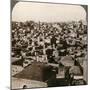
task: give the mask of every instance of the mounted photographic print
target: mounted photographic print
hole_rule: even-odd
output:
[[[48,2],[50,3],[44,2],[23,1],[11,0],[11,89],[14,90],[21,89],[40,88],[55,87],[70,86],[87,85],[88,83],[88,52],[87,54],[88,38],[87,34],[88,32],[88,28],[87,5],[74,4],[54,3]]]

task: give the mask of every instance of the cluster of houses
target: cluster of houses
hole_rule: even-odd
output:
[[[27,88],[46,87],[66,86],[80,85],[84,85],[87,84],[84,75],[86,75],[84,66],[86,65],[87,60],[87,25],[85,25],[81,22],[83,21],[76,22],[64,23],[45,23],[41,22],[37,23],[33,21],[27,22],[29,21],[25,22],[13,22],[12,25],[12,62],[11,60],[12,66],[12,89],[21,88]],[[85,63],[82,62],[86,61]],[[14,84],[17,83],[18,81],[18,84]]]
[[[79,85],[85,85],[86,83],[83,76],[83,69],[81,65],[76,61],[73,60],[71,56],[66,56],[64,57],[60,60],[59,64],[47,63],[40,62],[34,61],[24,67],[18,71],[18,70],[20,66],[19,64],[20,60],[13,61],[12,63],[12,67],[16,67],[15,66],[17,67],[17,72],[15,74],[12,74],[12,78],[13,78],[12,84],[18,82],[19,84],[15,86],[12,86],[13,90],[15,88],[25,88],[24,86],[26,85],[26,88],[31,88],[42,87],[48,87],[63,86]],[[33,81],[31,80],[34,80],[33,86],[32,83]],[[40,85],[36,85],[38,84],[39,81],[40,83]],[[12,71],[12,73],[15,72],[13,71]],[[28,84],[26,83],[27,81],[28,83]],[[18,62],[18,66],[17,64]],[[11,69],[13,70],[13,68]],[[20,82],[19,80],[20,78]],[[21,82],[22,81],[24,82]]]

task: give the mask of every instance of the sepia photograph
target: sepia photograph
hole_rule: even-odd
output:
[[[41,2],[27,1],[11,0],[11,89],[14,90],[23,89],[38,88],[59,87],[70,86],[74,86],[87,85],[88,83],[88,14],[88,6],[86,5],[74,4],[54,3]]]

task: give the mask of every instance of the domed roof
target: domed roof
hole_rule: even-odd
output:
[[[67,56],[63,57],[60,61],[60,63],[64,65],[65,66],[73,66],[74,65],[74,61],[71,56]]]
[[[82,75],[82,71],[81,71],[79,66],[72,66],[69,70],[70,75],[71,74],[78,75]]]

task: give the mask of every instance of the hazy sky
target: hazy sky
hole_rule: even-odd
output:
[[[86,18],[86,13],[84,9],[83,7],[82,9],[82,7],[78,5],[74,5],[60,4],[52,4],[40,3],[24,2],[21,2],[17,3],[13,9],[12,14],[12,21],[21,21],[32,20],[39,21],[50,22],[54,22],[52,21],[56,22],[65,21],[70,21],[74,20],[76,21],[81,20],[85,20]]]

